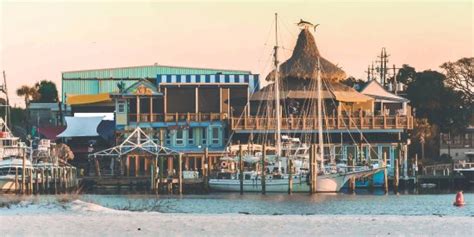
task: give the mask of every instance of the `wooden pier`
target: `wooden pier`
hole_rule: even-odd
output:
[[[18,167],[15,171],[15,179],[9,190],[2,191],[6,193],[27,194],[56,194],[65,193],[76,189],[79,185],[79,181],[76,168],[71,166],[45,166],[43,167],[37,167],[24,169],[24,172],[18,170]]]

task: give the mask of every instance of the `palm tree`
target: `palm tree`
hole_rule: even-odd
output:
[[[29,131],[30,125],[29,127],[30,119],[29,106],[31,101],[33,100],[37,100],[39,98],[39,94],[36,87],[30,87],[26,85],[24,85],[17,89],[16,94],[21,97],[24,97],[25,104],[26,110],[26,118],[27,131]]]

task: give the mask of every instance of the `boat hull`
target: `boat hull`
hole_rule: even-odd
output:
[[[379,171],[379,169],[372,170],[368,170],[346,173],[342,174],[338,173],[332,174],[320,175],[317,177],[316,192],[339,192],[340,190],[349,179],[356,178],[366,177]],[[209,187],[214,191],[240,192],[240,180],[236,179],[209,179]],[[289,188],[289,179],[267,179],[265,185],[266,192],[287,192]],[[292,192],[310,192],[310,186],[306,178],[302,176],[297,176],[293,180],[293,185]],[[253,179],[251,180],[244,180],[243,185],[243,192],[262,192],[261,179]]]

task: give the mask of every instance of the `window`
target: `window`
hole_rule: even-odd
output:
[[[123,102],[119,102],[118,105],[118,113],[124,113],[125,111],[125,104]]]
[[[343,159],[343,150],[341,146],[335,146],[335,156],[336,162],[342,161]]]
[[[378,155],[378,147],[376,146],[369,146],[368,148],[370,152],[369,151],[370,157],[370,159],[374,160],[378,160],[379,158]],[[384,160],[382,159],[380,159],[380,160]]]
[[[212,130],[212,144],[219,144],[219,128],[217,127],[213,127]]]
[[[202,145],[207,145],[207,128],[202,128],[202,135],[201,133],[202,142],[201,140]]]
[[[165,132],[165,141],[166,145],[169,145],[167,146],[171,145],[171,134],[170,130],[167,129]]]
[[[183,145],[184,143],[184,141],[183,130],[179,129],[181,130],[177,130],[176,133],[176,145]]]
[[[189,145],[193,145],[194,143],[194,133],[193,128],[189,128],[188,133],[188,143]]]

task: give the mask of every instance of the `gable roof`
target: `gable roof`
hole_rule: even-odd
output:
[[[141,79],[127,88],[125,88],[124,92],[120,94],[129,95],[136,95],[140,94],[145,95],[163,95],[162,93],[158,91],[157,86],[149,81],[144,79]]]
[[[382,85],[375,80],[371,80],[373,81],[368,82],[365,86],[361,91],[362,94],[369,96],[377,100],[377,101],[390,102],[409,102],[409,100],[403,97],[399,96],[387,91]]]

